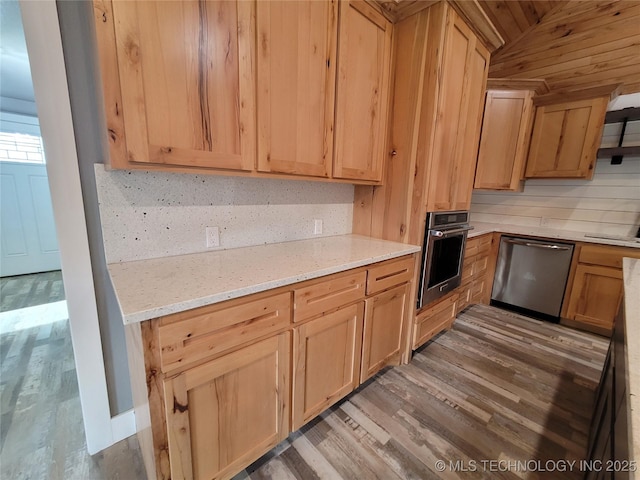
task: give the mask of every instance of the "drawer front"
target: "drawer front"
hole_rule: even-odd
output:
[[[159,342],[162,372],[167,372],[226,351],[232,348],[277,331],[289,325],[291,321],[291,296],[289,292],[242,303],[226,308],[216,305],[199,309],[168,318],[179,318],[179,321],[159,326]]]
[[[464,258],[467,259],[475,256],[478,252],[480,240],[480,238],[478,237],[470,239],[467,239],[466,243],[465,248]]]
[[[604,246],[588,245],[583,245],[580,250],[579,262],[589,264],[605,266],[617,268],[622,268],[622,257],[640,258],[640,249],[626,248],[620,248]]]
[[[486,255],[490,253],[492,242],[492,235],[486,235],[479,238],[478,251],[478,255]]]
[[[469,260],[465,260],[463,264],[463,267],[461,275],[461,285],[464,285],[468,283],[472,278],[474,267],[475,262],[471,259]]]
[[[365,270],[360,272],[343,275],[340,274],[333,276],[328,280],[305,287],[294,290],[294,322],[299,322],[303,320],[308,319],[364,298],[365,294],[365,286],[367,276]]]
[[[413,349],[417,348],[438,333],[452,324],[455,318],[456,312],[456,305],[458,298],[457,292],[419,314],[414,325]]]
[[[492,234],[486,234],[481,236],[472,238],[466,241],[464,258],[466,259],[475,256],[479,254],[485,254],[489,252],[491,248],[492,238]]]
[[[476,277],[483,275],[487,272],[489,258],[486,256],[482,257],[478,257],[473,264],[473,276]]]
[[[399,260],[381,264],[373,267],[368,270],[367,285],[366,294],[371,295],[397,285],[411,281],[413,276],[414,262],[414,256],[404,257]]]
[[[471,286],[470,297],[470,302],[475,303],[484,303],[483,300],[485,296],[487,287],[487,280],[485,277],[481,277],[473,282]]]

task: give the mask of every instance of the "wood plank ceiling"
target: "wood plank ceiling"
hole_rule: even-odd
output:
[[[478,0],[480,6],[502,36],[507,45],[516,40],[532,26],[538,23],[550,11],[567,0],[522,0],[518,1],[508,0]],[[394,18],[403,18],[433,3],[427,0],[378,0],[378,4]]]

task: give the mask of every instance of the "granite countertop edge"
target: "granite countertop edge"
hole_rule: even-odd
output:
[[[330,237],[325,237],[234,249],[195,253],[177,256],[108,264],[109,274],[125,325],[132,324],[221,302],[329,275],[415,253],[421,250],[418,246],[387,241],[359,235],[341,235]],[[305,248],[314,259],[299,266],[290,267],[296,257],[289,258],[287,253],[293,250],[298,257],[305,256]],[[194,279],[193,294],[189,293],[189,286],[179,280],[181,276]],[[260,268],[251,272],[251,256],[261,263]],[[231,264],[235,266],[234,259],[239,259],[237,271],[228,271]],[[321,258],[326,249],[330,249],[331,256],[325,261]],[[225,280],[230,275],[232,286],[224,286]],[[146,296],[151,299],[146,302],[137,297]],[[210,282],[210,288],[202,287],[205,282]],[[131,292],[138,285],[137,295]],[[211,265],[220,267],[218,273]],[[289,266],[280,268],[288,262]]]

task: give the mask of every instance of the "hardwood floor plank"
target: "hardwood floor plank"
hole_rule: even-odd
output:
[[[451,330],[434,338],[415,353],[409,365],[384,369],[356,391],[301,428],[237,476],[233,480],[260,479],[413,479],[579,479],[582,472],[538,472],[511,468],[506,471],[483,469],[480,461],[577,460],[584,458],[595,390],[606,352],[606,339],[486,306],[471,306],[460,315]],[[1,335],[0,422],[0,478],[95,479],[146,479],[136,438],[130,438],[93,457],[86,454],[68,322],[59,322],[50,325]],[[444,472],[435,467],[439,460],[446,461]],[[477,471],[467,469],[476,461]]]

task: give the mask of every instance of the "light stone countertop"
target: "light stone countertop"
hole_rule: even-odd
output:
[[[623,263],[625,322],[625,342],[627,361],[627,395],[629,404],[628,408],[630,413],[628,421],[630,448],[629,452],[630,456],[629,460],[640,462],[640,345],[637,341],[640,337],[640,260],[636,259],[624,258]]]
[[[593,235],[588,233],[565,230],[507,224],[502,224],[475,222],[471,221],[470,224],[475,228],[469,232],[468,238],[472,238],[478,236],[488,233],[496,232],[508,234],[534,236],[555,239],[569,241],[576,241],[588,243],[593,243],[605,245],[629,247],[634,248],[640,248],[640,242],[632,240],[609,239],[588,237],[584,235]]]
[[[108,268],[123,317],[124,324],[130,324],[219,302],[283,286],[418,252],[420,247],[355,235],[341,235],[304,240],[135,261],[109,264]]]

